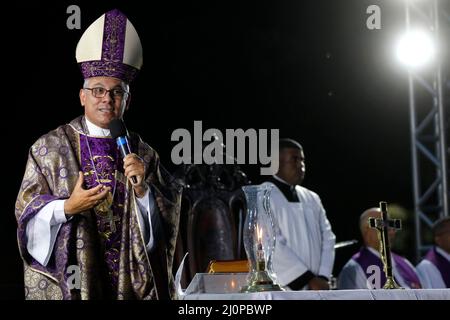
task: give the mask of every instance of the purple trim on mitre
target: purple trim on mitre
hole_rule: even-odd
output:
[[[117,78],[124,81],[124,82],[129,83],[135,78],[139,70],[129,65],[118,62],[100,61],[89,61],[80,63],[81,72],[82,72],[84,79],[95,77],[102,77],[100,76],[108,77],[112,77]]]
[[[106,12],[105,17],[102,48],[102,60],[105,61],[117,62],[122,63],[123,61],[124,51],[125,37],[127,17],[123,13],[116,9]]]
[[[102,56],[100,61],[87,61],[80,63],[80,66],[84,79],[102,76],[117,78],[129,83],[135,78],[139,70],[136,68],[124,63],[123,62],[125,47],[125,41],[127,18],[123,13],[116,9],[115,9],[105,13],[105,18],[102,45]]]

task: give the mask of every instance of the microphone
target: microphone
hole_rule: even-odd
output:
[[[128,137],[128,133],[125,125],[122,119],[114,119],[110,121],[109,126],[110,131],[112,138],[116,140],[117,145],[123,158],[129,154],[131,153],[129,145],[127,135]],[[132,178],[133,183],[137,183],[137,180],[135,176],[130,177]]]

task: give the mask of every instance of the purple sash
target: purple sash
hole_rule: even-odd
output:
[[[405,259],[395,253],[391,253],[396,265],[397,270],[401,276],[405,281],[410,288],[421,288],[420,281],[414,269],[407,263]],[[382,271],[384,267],[380,258],[375,255],[369,250],[365,246],[351,258],[356,261],[362,268],[367,277],[366,271],[370,265],[374,265],[378,266]],[[385,285],[386,279],[385,273],[381,271],[380,278],[380,283],[381,287]]]
[[[123,205],[125,201],[125,184],[116,181],[115,170],[123,172],[123,161],[118,155],[117,146],[115,140],[111,138],[105,138],[86,136],[80,134],[80,140],[81,167],[85,175],[85,187],[88,189],[95,187],[100,183],[97,179],[97,175],[103,184],[111,188],[111,193],[114,194],[113,204],[111,208],[116,219],[109,223],[107,222],[107,218],[96,214],[97,226],[104,252],[103,252],[110,280],[112,290],[116,293],[118,280],[120,259],[121,232],[123,209]],[[113,229],[111,224],[115,224]]]
[[[394,258],[396,264],[396,268],[409,287],[413,289],[419,289],[421,288],[421,284],[416,272],[413,268],[407,261],[406,259],[394,253],[392,253],[392,257]]]
[[[446,259],[441,254],[436,251],[436,247],[432,247],[434,248],[429,250],[424,258],[425,259],[429,261],[435,265],[439,271],[442,277],[447,288],[450,288],[450,262]]]

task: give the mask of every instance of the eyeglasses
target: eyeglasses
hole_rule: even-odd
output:
[[[124,96],[129,94],[129,92],[119,88],[115,88],[108,90],[102,87],[96,87],[92,88],[82,88],[87,90],[91,90],[93,96],[97,98],[101,98],[105,97],[107,93],[110,93],[113,98],[123,98]]]

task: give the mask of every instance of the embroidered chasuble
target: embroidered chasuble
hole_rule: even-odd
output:
[[[168,173],[160,168],[158,154],[135,134],[130,134],[131,149],[145,161],[146,180],[154,197],[162,197],[167,206],[163,213],[155,206],[160,223],[154,226],[154,245],[151,252],[147,252],[138,218],[138,207],[131,184],[127,180],[123,172],[123,162],[115,142],[112,138],[88,136],[84,117],[78,117],[69,124],[61,126],[38,139],[30,149],[25,173],[16,203],[15,213],[18,223],[18,237],[19,247],[24,266],[25,299],[168,299],[174,296],[172,267],[176,236],[178,229],[181,192],[179,187],[173,183]],[[95,187],[100,183],[111,188],[107,199],[92,209],[72,216],[59,230],[50,260],[45,267],[33,259],[27,252],[26,225],[45,205],[54,200],[68,198],[76,183],[79,170],[84,173],[84,181],[83,188],[88,189]],[[79,288],[73,286],[73,266],[79,269],[81,275]]]

